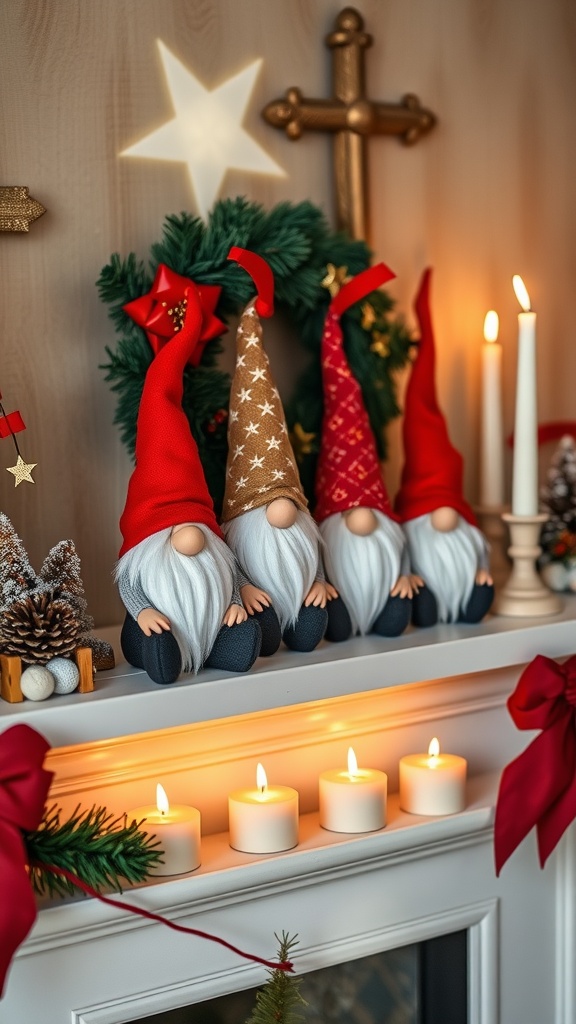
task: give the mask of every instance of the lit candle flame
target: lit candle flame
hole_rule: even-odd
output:
[[[348,754],[347,758],[348,762],[348,774],[351,776],[357,776],[358,772],[358,765],[356,756],[354,751],[352,747],[348,747]]]
[[[495,310],[491,310],[486,313],[484,324],[484,337],[487,342],[494,342],[498,339],[499,325],[499,317]]]
[[[513,285],[516,296],[523,310],[527,313],[531,308],[530,299],[522,278],[518,275],[513,275]]]
[[[262,764],[258,762],[256,772],[256,781],[257,789],[262,793],[266,792],[267,786],[267,776],[264,768]]]
[[[440,746],[438,738],[434,737],[431,741],[429,745],[428,754],[431,757],[438,757],[440,752]]]
[[[169,813],[169,803],[167,795],[162,785],[157,783],[156,792],[156,800],[158,811],[163,815]]]

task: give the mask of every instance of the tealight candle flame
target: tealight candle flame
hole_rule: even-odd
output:
[[[257,789],[262,793],[266,792],[267,786],[267,776],[264,768],[262,764],[258,762],[256,772],[256,781]]]
[[[526,312],[530,311],[531,307],[529,295],[522,279],[519,275],[513,275],[513,285],[516,296],[523,310]]]
[[[491,310],[486,313],[484,324],[484,337],[487,342],[496,342],[499,330],[499,318],[497,312],[493,310]]]
[[[354,751],[352,747],[349,747],[348,750],[347,761],[348,759],[348,774],[351,776],[356,776],[358,773],[358,765],[356,756]]]
[[[169,813],[169,803],[167,795],[162,785],[157,783],[156,792],[156,800],[158,811],[163,815]]]
[[[438,757],[440,752],[440,746],[438,738],[434,737],[431,741],[429,745],[428,752],[429,757]]]

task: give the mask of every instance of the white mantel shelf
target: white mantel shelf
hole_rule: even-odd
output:
[[[480,626],[444,625],[424,630],[411,630],[393,641],[370,636],[338,644],[323,643],[312,654],[299,654],[283,649],[270,659],[259,659],[249,673],[242,675],[205,670],[196,677],[188,675],[168,687],[157,686],[143,673],[120,661],[114,670],[97,674],[95,691],[90,694],[53,697],[42,703],[25,702],[11,705],[0,700],[0,732],[16,723],[25,722],[39,730],[53,746],[89,743],[179,726],[185,723],[199,723],[413,683],[426,679],[450,678],[525,664],[539,653],[558,659],[576,653],[576,597],[564,596],[562,612],[552,617],[520,619],[490,616]]]
[[[294,849],[274,855],[254,855],[237,852],[230,847],[228,832],[202,837],[202,865],[194,872],[149,883],[124,893],[121,898],[153,913],[162,914],[173,920],[185,917],[193,910],[204,912],[256,897],[263,898],[288,888],[292,891],[339,877],[349,877],[351,872],[377,870],[384,866],[441,854],[444,848],[454,849],[492,840],[494,811],[499,778],[496,773],[469,779],[467,787],[467,804],[465,810],[455,815],[430,818],[408,814],[399,809],[397,793],[388,800],[388,824],[384,829],[355,836],[330,832],[320,828],[318,813],[301,815],[299,821],[299,843]],[[27,956],[43,950],[89,940],[97,934],[152,926],[150,921],[103,904],[96,900],[79,897],[45,904],[20,956]]]

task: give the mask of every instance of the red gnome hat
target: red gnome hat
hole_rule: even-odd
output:
[[[364,404],[360,386],[350,369],[343,347],[343,337],[340,321],[342,314],[352,305],[396,276],[385,264],[381,263],[362,272],[345,285],[331,301],[325,321],[321,354],[324,400],[321,447],[316,474],[317,505],[314,514],[319,523],[336,512],[345,512],[360,506],[380,511],[394,520],[398,518],[393,512],[380,469],[375,439]]]
[[[197,447],[182,407],[184,369],[200,337],[202,329],[202,313],[199,295],[192,284],[185,293],[188,301],[184,326],[158,353],[147,372],[137,420],[136,465],[129,482],[126,504],[120,522],[120,528],[124,539],[120,552],[120,557],[141,541],[162,529],[187,522],[205,525],[221,537]]]
[[[463,458],[451,443],[444,417],[438,405],[435,386],[435,344],[429,297],[431,270],[427,269],[423,274],[415,304],[421,335],[418,354],[414,362],[405,397],[403,430],[404,452],[404,467],[395,506],[402,521],[411,520],[445,505],[453,508],[471,524],[476,526],[476,520],[471,508],[463,496]]]

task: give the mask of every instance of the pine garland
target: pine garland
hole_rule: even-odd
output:
[[[245,1024],[293,1024],[299,1024],[305,1019],[299,1009],[307,1004],[299,992],[302,979],[282,970],[268,970],[269,980],[257,993],[254,1009]],[[299,942],[297,936],[290,937],[284,930],[279,937],[275,932],[275,937],[278,943],[278,958],[280,962],[291,961],[293,951]]]
[[[239,198],[215,203],[208,225],[187,213],[166,217],[161,241],[152,245],[148,267],[131,252],[125,260],[115,253],[98,279],[98,290],[118,333],[116,348],[107,347],[106,379],[119,397],[114,422],[119,425],[121,440],[133,456],[135,444],[137,413],[145,377],[153,355],[145,334],[122,309],[125,304],[149,292],[157,266],[162,263],[198,284],[209,283],[223,287],[216,313],[222,320],[237,316],[253,295],[253,283],[245,272],[226,257],[232,245],[251,249],[267,260],[275,276],[275,300],[278,313],[287,315],[312,358],[285,410],[290,430],[308,437],[308,443],[296,448],[304,487],[313,505],[313,485],[323,407],[320,373],[320,347],[324,320],[330,297],[322,284],[328,263],[345,268],[352,277],[369,266],[370,254],[366,244],[332,232],[321,210],[308,201],[297,204],[281,203],[268,212],[259,205]],[[356,307],[345,314],[342,321],[345,347],[353,372],[359,379],[381,457],[385,457],[384,426],[398,414],[393,373],[406,363],[411,340],[401,320],[390,320],[392,305],[390,298],[380,291],[367,299],[375,314],[373,322],[363,326],[363,312]],[[217,414],[228,407],[230,379],[217,365],[223,347],[220,339],[207,344],[199,368],[186,367],[183,406],[197,443],[211,493],[218,511],[223,496],[226,455],[226,417]],[[228,335],[224,344],[235,344]]]
[[[34,890],[41,895],[70,895],[79,890],[67,879],[48,870],[46,866],[66,869],[98,891],[109,888],[121,893],[120,878],[132,885],[144,881],[163,855],[158,843],[146,833],[138,831],[138,822],[127,823],[125,817],[116,818],[103,807],[94,807],[82,812],[78,807],[67,820],[61,821],[61,812],[55,805],[46,810],[42,823],[36,831],[23,833],[30,867],[30,881]]]

